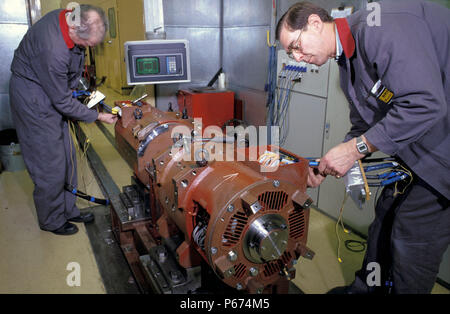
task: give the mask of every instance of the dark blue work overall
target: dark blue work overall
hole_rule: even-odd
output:
[[[396,186],[404,194],[395,194],[395,186],[385,188],[376,206],[376,217],[369,229],[367,250],[363,265],[351,287],[353,292],[388,291],[379,287],[367,287],[366,277],[372,270],[367,271],[366,266],[373,261],[381,265],[382,286],[395,293],[429,293],[434,285],[442,257],[450,242],[450,111],[450,10],[434,3],[426,1],[380,1],[381,10],[377,26],[371,18],[372,10],[362,9],[349,17],[336,22],[339,36],[344,52],[339,60],[341,86],[349,102],[352,127],[345,140],[364,134],[368,141],[384,153],[397,157],[413,172],[413,183]],[[371,93],[378,80],[387,90],[383,94]]]
[[[68,219],[80,215],[79,209],[75,205],[76,197],[63,189],[66,184],[77,185],[76,152],[69,133],[68,119],[92,122],[97,119],[97,112],[89,109],[78,101],[72,98],[72,89],[76,88],[84,66],[84,57],[85,49],[74,44],[68,34],[68,27],[65,18],[65,11],[55,10],[44,16],[28,30],[15,52],[11,68],[10,95],[12,116],[17,132],[26,167],[35,186],[33,195],[40,228],[47,230],[55,230],[62,226]]]

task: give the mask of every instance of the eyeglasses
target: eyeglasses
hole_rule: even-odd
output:
[[[295,43],[288,48],[287,56],[292,59],[294,59],[293,53],[296,52],[300,52],[301,50],[300,39],[301,33],[302,35],[302,30],[300,30],[299,36],[297,38],[294,42]]]

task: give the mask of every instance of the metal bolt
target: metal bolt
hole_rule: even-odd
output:
[[[181,181],[181,185],[184,189],[185,188],[188,186],[188,181],[185,179]]]
[[[211,254],[214,255],[217,253],[217,248],[216,247],[212,247],[211,250]]]
[[[159,251],[158,252],[158,257],[160,262],[164,262],[166,260],[167,256],[167,252],[165,250],[161,250]]]
[[[251,267],[249,271],[250,271],[251,276],[257,276],[259,272],[257,268],[253,267]]]
[[[312,203],[312,200],[308,199],[303,205],[304,208],[308,208]]]
[[[273,182],[273,186],[275,187],[279,187],[280,183],[278,180],[274,180]]]
[[[228,212],[233,212],[234,210],[234,205],[232,204],[230,204],[227,209]]]
[[[169,200],[167,196],[165,199],[165,204],[168,204],[169,202]]]
[[[236,252],[232,251],[229,251],[228,254],[228,259],[233,262],[236,261],[238,256],[237,256]]]
[[[125,248],[124,246],[124,251],[127,252],[131,252],[133,250],[132,246],[126,246]]]
[[[238,290],[242,290],[243,287],[242,284],[238,283],[236,286],[237,291]]]

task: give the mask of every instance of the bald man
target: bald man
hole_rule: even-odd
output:
[[[91,122],[98,120],[108,123],[114,123],[117,118],[112,115],[91,110],[72,97],[72,90],[76,88],[84,67],[85,47],[95,46],[103,40],[107,29],[107,23],[104,12],[99,8],[88,5],[81,5],[79,11],[56,10],[48,13],[29,29],[16,49],[11,67],[10,94],[12,116],[18,136],[26,167],[35,186],[33,196],[40,228],[60,235],[68,235],[76,233],[79,229],[71,222],[90,222],[95,219],[92,213],[81,213],[75,204],[76,196],[64,190],[65,184],[77,187],[76,151],[69,135],[68,120]],[[66,22],[75,20],[73,15],[79,12],[80,16],[78,25]]]

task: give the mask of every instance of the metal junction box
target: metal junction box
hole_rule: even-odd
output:
[[[204,91],[179,90],[178,93],[178,102],[180,113],[186,108],[187,114],[190,118],[202,118],[202,124],[203,128],[213,125],[221,128],[228,121],[234,118],[234,92],[230,91],[204,90]]]

